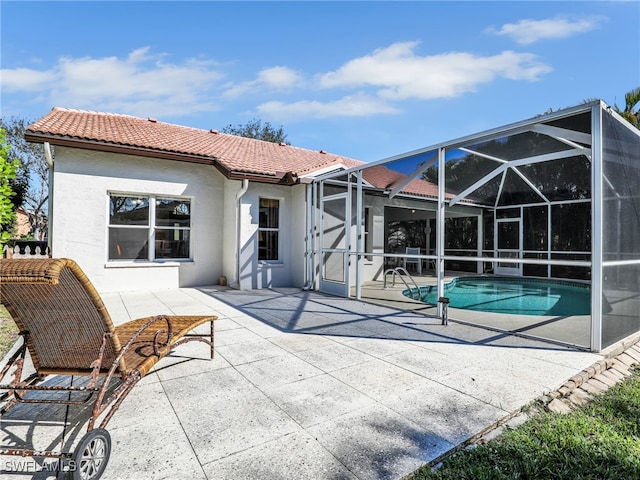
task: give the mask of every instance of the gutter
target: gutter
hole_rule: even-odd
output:
[[[214,165],[217,161],[217,157],[204,155],[200,155],[167,150],[154,149],[149,147],[143,147],[95,140],[63,137],[50,134],[37,134],[29,131],[25,133],[25,140],[34,143],[50,143],[61,146],[88,150],[139,156],[202,164],[209,165]]]
[[[47,244],[49,251],[49,255],[53,256],[52,250],[53,212],[54,167],[54,162],[50,142],[43,142],[44,152],[44,156],[49,168],[48,177],[48,189],[47,210],[48,214],[47,225]]]
[[[220,171],[228,178],[232,180],[239,179],[248,179],[256,182],[273,184],[286,185],[288,186],[300,183],[298,177],[292,172],[275,172],[275,174],[265,174],[254,172],[231,170],[232,171],[226,170],[218,163],[216,163]]]
[[[235,275],[233,283],[229,286],[232,288],[240,289],[240,280],[241,258],[240,259],[241,250],[241,199],[248,190],[249,180],[243,178],[241,188],[237,193],[235,199],[235,212],[236,234],[236,256]]]
[[[73,137],[65,137],[37,132],[27,131],[25,135],[25,140],[34,143],[50,143],[60,146],[119,154],[140,156],[149,158],[160,159],[215,166],[225,177],[231,180],[241,180],[246,179],[262,183],[286,185],[294,185],[299,183],[299,179],[295,173],[278,171],[272,174],[229,169],[221,162],[217,156],[212,156],[193,154],[167,150],[160,150],[151,148],[87,139],[81,139]]]

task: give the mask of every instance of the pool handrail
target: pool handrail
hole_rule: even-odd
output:
[[[405,268],[402,267],[388,268],[384,273],[384,282],[383,289],[387,289],[387,276],[389,273],[393,273],[392,282],[392,286],[395,286],[395,281],[396,275],[399,276],[402,281],[407,289],[412,292],[411,298],[416,300],[420,300],[420,289],[415,280]],[[413,292],[411,288],[408,284],[403,277],[403,274],[409,277],[415,288],[416,293],[418,297],[417,298],[413,298]]]

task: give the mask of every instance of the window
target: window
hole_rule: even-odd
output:
[[[279,199],[260,198],[259,203],[258,247],[258,260],[267,261],[276,261],[280,260],[279,255]]]
[[[110,195],[109,244],[109,260],[124,259],[148,259],[149,215],[149,197],[118,196]]]
[[[150,261],[158,259],[190,259],[190,234],[191,200],[182,198],[173,198],[153,196],[130,196],[111,194],[109,198],[109,252],[108,256],[109,260],[145,260]]]
[[[182,199],[162,198],[157,198],[155,212],[155,259],[174,258],[180,258],[184,259],[190,257],[190,201]]]
[[[373,237],[372,233],[373,228],[372,223],[372,217],[370,213],[370,208],[365,208],[364,213],[364,249],[365,253],[373,253]],[[373,259],[372,255],[368,255],[364,257],[366,261],[372,261]]]

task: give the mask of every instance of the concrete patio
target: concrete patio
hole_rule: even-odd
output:
[[[452,322],[442,327],[439,319],[383,306],[294,289],[243,291],[214,287],[102,295],[115,323],[158,313],[187,314],[217,314],[215,360],[207,360],[208,346],[196,343],[183,345],[136,386],[108,426],[113,442],[111,458],[103,479],[399,479],[531,402],[542,394],[560,387],[568,378],[602,358],[593,354]],[[51,446],[56,437],[39,447],[40,438],[28,421],[3,420],[2,443],[26,441],[39,448]],[[9,478],[30,478],[33,474],[12,472]],[[44,471],[33,478],[50,478]]]

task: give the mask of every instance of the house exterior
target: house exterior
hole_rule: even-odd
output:
[[[357,245],[356,205],[347,200],[345,186],[316,188],[314,178],[363,166],[364,162],[328,153],[225,134],[214,130],[203,130],[125,115],[53,107],[52,111],[27,128],[25,140],[42,144],[50,166],[49,244],[52,256],[74,258],[101,292],[169,288],[217,284],[221,280],[238,289],[255,289],[285,286],[316,288],[348,297],[350,282],[356,275],[356,262],[343,252]],[[381,165],[367,170],[363,180],[367,188],[379,191],[397,190],[403,194],[388,200],[374,196],[367,198],[362,221],[365,252],[370,253],[358,266],[366,278],[381,279],[386,266],[401,263],[394,255],[403,255],[409,245],[406,240],[396,241],[393,224],[418,225],[413,217],[420,217],[420,229],[425,230],[428,222],[435,223],[438,186]],[[481,211],[461,205],[452,209],[453,214],[480,216]],[[331,230],[338,232],[345,221],[350,224],[349,233],[332,237]],[[435,250],[435,238],[421,245],[424,254]],[[328,248],[328,262],[317,259]]]
[[[20,238],[28,235],[31,231],[30,215],[33,215],[21,206],[15,210],[16,216],[16,224],[15,237]]]
[[[412,265],[420,276],[427,269],[441,299],[445,291],[445,270],[460,275],[494,274],[554,282],[558,279],[588,286],[587,314],[565,315],[544,309],[545,321],[521,312],[514,315],[533,336],[599,352],[639,333],[640,223],[640,194],[637,179],[640,174],[640,133],[601,101],[595,101],[369,163],[320,152],[128,116],[56,108],[27,129],[25,140],[42,143],[51,168],[49,239],[52,257],[74,257],[101,292],[216,284],[222,276],[235,288],[254,289],[287,286],[315,289],[340,296],[360,298],[365,282],[385,280],[391,270]]]
[[[124,115],[56,108],[27,128],[26,141],[42,143],[51,164],[50,246],[53,257],[69,257],[75,259],[101,292],[167,288],[215,284],[223,277],[236,288],[247,289],[281,286],[304,286],[307,280],[306,263],[307,209],[313,175],[339,168],[354,167],[362,162],[331,154],[220,133],[215,130],[202,130]]]

